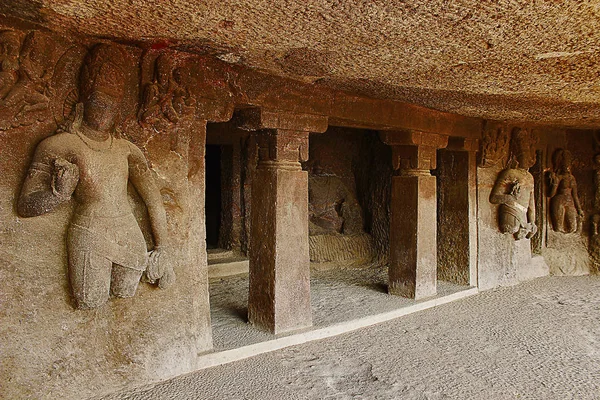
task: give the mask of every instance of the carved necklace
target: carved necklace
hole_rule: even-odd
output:
[[[85,129],[82,125],[79,129],[74,129],[77,135],[86,145],[86,146],[92,150],[100,152],[101,151],[107,151],[111,149],[113,144],[113,137],[109,132],[109,136],[106,140],[100,141],[95,140],[88,137],[81,131]]]

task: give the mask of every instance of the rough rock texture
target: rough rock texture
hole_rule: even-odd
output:
[[[281,0],[265,3],[214,0],[200,3],[190,0],[177,0],[166,3],[149,3],[141,0],[95,1],[4,0],[1,9],[4,15],[36,23],[60,32],[83,34],[132,42],[161,43],[175,48],[216,55],[227,62],[246,65],[276,74],[383,98],[399,99],[442,110],[473,116],[521,121],[528,120],[577,125],[597,125],[600,121],[597,74],[600,70],[597,51],[600,34],[597,29],[598,11],[595,2],[540,2],[508,1],[485,3],[475,0],[463,0],[450,3],[440,0],[426,2],[413,0],[395,4],[384,1],[321,1]]]

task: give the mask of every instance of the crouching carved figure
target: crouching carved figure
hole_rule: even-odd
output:
[[[130,297],[134,295],[141,277],[145,271],[151,281],[157,281],[160,287],[166,287],[175,279],[172,269],[159,261],[166,240],[166,215],[158,188],[154,184],[153,177],[141,150],[129,141],[118,137],[115,126],[124,90],[125,72],[118,62],[124,58],[119,48],[102,44],[92,49],[86,58],[80,74],[80,103],[76,106],[73,119],[65,128],[44,140],[38,145],[18,202],[18,211],[21,216],[32,217],[49,212],[73,196],[77,205],[68,230],[67,246],[70,282],[78,308],[86,309],[99,307],[107,301],[110,294],[119,297]],[[132,183],[146,204],[151,221],[155,248],[148,254],[146,242],[129,205],[127,190],[128,182]]]
[[[534,178],[528,170],[535,162],[534,141],[531,135],[527,130],[515,128],[512,134],[510,145],[511,155],[509,162],[509,167],[501,171],[490,194],[489,202],[500,205],[498,210],[499,228],[502,233],[514,235],[515,239],[531,238],[537,231],[535,219]]]
[[[553,229],[558,232],[567,233],[572,233],[577,231],[579,224],[579,217],[583,217],[583,210],[580,204],[577,191],[577,186],[575,178],[571,172],[571,166],[572,158],[571,154],[568,150],[558,149],[553,153],[553,170],[548,172],[549,183],[550,213]]]

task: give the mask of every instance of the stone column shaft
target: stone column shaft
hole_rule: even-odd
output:
[[[249,317],[250,322],[261,328],[277,333],[303,328],[312,325],[310,298],[310,267],[308,237],[308,172],[302,171],[298,156],[301,152],[307,155],[308,132],[301,132],[274,130],[257,133],[259,148],[259,163],[253,179],[252,195],[250,250],[249,252],[250,266]]]
[[[246,110],[240,115],[242,128],[255,131],[254,137],[258,148],[258,164],[252,180],[252,199],[249,247],[250,271],[249,306],[249,321],[258,327],[276,334],[312,326],[312,318],[310,298],[310,265],[308,235],[308,173],[302,170],[300,162],[308,160],[308,148],[309,132],[324,132],[327,128],[327,117],[300,115],[289,112],[277,112],[262,110]]]
[[[392,180],[390,235],[390,257],[388,293],[416,299],[424,298],[436,295],[437,273],[437,202],[436,179],[430,172],[435,166],[437,149],[447,146],[447,137],[430,133],[411,131],[403,132],[381,132],[382,141],[392,146],[393,165],[396,172]]]

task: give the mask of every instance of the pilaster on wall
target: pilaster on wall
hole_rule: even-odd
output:
[[[304,328],[313,325],[310,301],[310,265],[308,239],[308,173],[302,170],[300,163],[308,160],[308,148],[309,132],[324,132],[327,128],[327,117],[273,112],[255,109],[244,111],[238,115],[240,126],[245,129],[253,130],[258,149],[258,165],[253,176],[251,220],[249,252],[250,266],[249,321],[258,327],[277,334],[283,332]]]
[[[437,186],[438,190],[438,223],[437,238],[438,260],[438,278],[447,281],[463,285],[477,286],[477,186],[476,154],[479,149],[479,139],[452,137],[449,141],[447,148],[438,150]]]
[[[388,293],[418,299],[433,296],[437,293],[437,247],[436,243],[437,229],[437,211],[436,177],[431,175],[431,170],[436,168],[436,149],[447,147],[448,136],[416,131],[385,131],[380,133],[381,140],[392,147],[392,161],[395,174],[392,179],[390,234],[390,257]]]

